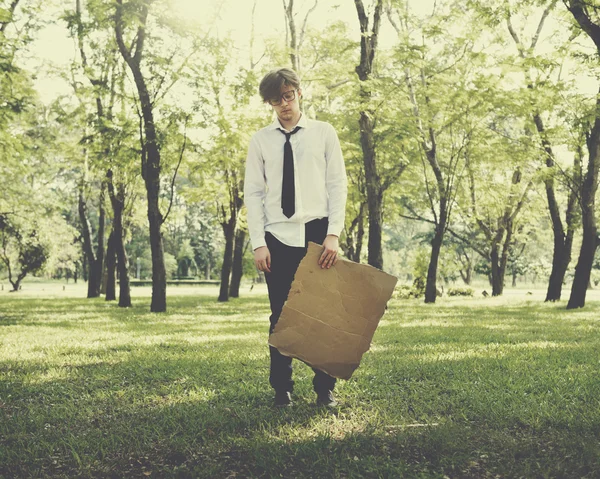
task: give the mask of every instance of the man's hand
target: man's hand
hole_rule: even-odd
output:
[[[255,264],[258,270],[261,271],[270,273],[271,272],[270,268],[271,264],[271,257],[270,252],[267,246],[257,248],[254,252],[254,258]]]
[[[318,264],[323,268],[329,269],[331,266],[336,264],[338,259],[337,255],[339,243],[337,235],[327,235],[323,243],[323,247],[324,249],[319,259]]]

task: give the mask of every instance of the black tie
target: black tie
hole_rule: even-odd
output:
[[[290,137],[298,131],[301,127],[297,126],[292,132],[288,133],[282,129],[278,129],[286,136],[286,141],[284,145],[284,152],[283,175],[281,201],[281,206],[284,214],[288,219],[295,214],[295,190],[293,153],[290,141]]]

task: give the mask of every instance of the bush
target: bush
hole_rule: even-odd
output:
[[[394,296],[399,299],[408,299],[419,298],[424,294],[419,290],[414,288],[413,286],[403,284],[399,285],[395,289]]]
[[[465,287],[463,288],[449,288],[447,294],[449,296],[460,296],[473,297],[475,291],[471,288]]]

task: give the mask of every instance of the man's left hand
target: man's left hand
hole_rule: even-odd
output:
[[[324,249],[319,259],[318,264],[323,268],[329,269],[331,266],[336,264],[338,259],[337,255],[338,249],[339,244],[338,237],[334,235],[327,235],[323,243],[323,247]]]

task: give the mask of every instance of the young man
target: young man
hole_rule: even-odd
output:
[[[253,248],[256,267],[265,273],[271,309],[271,334],[278,320],[300,262],[305,255],[309,240],[324,246],[318,262],[322,268],[329,268],[337,263],[338,239],[344,224],[347,183],[344,163],[338,138],[334,128],[328,123],[307,119],[300,110],[301,89],[299,76],[291,69],[281,68],[268,73],[261,82],[259,89],[263,101],[271,105],[277,117],[273,123],[254,134],[250,143],[246,166],[244,194],[250,235]],[[292,378],[292,359],[281,354],[276,348],[270,347],[270,384],[275,390],[275,406],[291,406]],[[332,393],[336,380],[325,372],[316,369],[313,383],[318,405],[335,407],[336,403]]]

